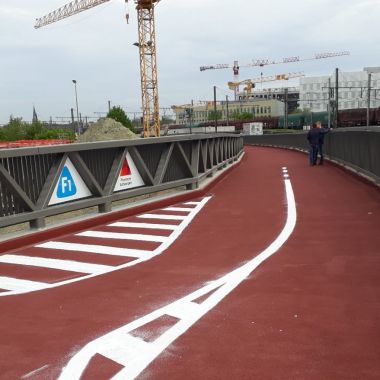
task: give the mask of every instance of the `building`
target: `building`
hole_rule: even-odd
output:
[[[254,101],[246,101],[242,100],[238,101],[228,101],[228,116],[227,113],[227,101],[218,101],[216,107],[219,119],[227,120],[227,118],[231,119],[232,115],[237,112],[242,113],[251,113],[253,117],[271,117],[284,116],[284,103],[278,100],[273,100],[259,99]],[[192,105],[188,104],[179,106],[171,106],[176,116],[176,124],[183,125],[192,123],[194,125],[208,121],[214,116],[214,101],[208,101],[206,102],[202,102]]]
[[[366,108],[368,96],[368,74],[371,73],[371,81],[370,108],[375,108],[380,107],[380,67],[364,68],[363,71],[351,72],[343,72],[339,71],[338,76],[338,110],[348,109]],[[329,76],[310,77],[300,78],[300,109],[310,109],[311,112],[320,112],[328,110],[329,90],[329,78],[331,85],[331,95],[335,90],[335,73]]]
[[[237,95],[239,100],[247,100],[251,101],[264,100],[278,100],[285,103],[285,87],[281,87],[279,88],[272,88],[256,89],[250,93],[238,93]],[[288,112],[291,113],[298,108],[299,104],[300,91],[298,87],[288,87]]]

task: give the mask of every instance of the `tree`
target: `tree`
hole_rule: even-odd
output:
[[[253,114],[249,112],[244,112],[236,111],[232,113],[231,118],[237,120],[250,120],[254,118],[254,116]]]
[[[4,128],[3,126],[2,135],[2,139],[6,141],[11,141],[22,140],[26,138],[26,123],[22,121],[22,118],[15,118],[11,117],[9,122]]]
[[[26,138],[29,139],[33,140],[34,139],[40,139],[40,136],[43,132],[43,124],[38,121],[33,121],[31,125],[26,127]]]
[[[217,109],[216,114],[214,110],[210,111],[209,110],[208,116],[208,120],[213,120],[217,119],[218,120],[222,119],[222,111],[218,111]]]
[[[168,116],[162,116],[161,120],[161,124],[163,125],[174,124],[175,122],[175,120]]]
[[[127,116],[124,110],[119,106],[113,106],[109,112],[108,111],[107,117],[119,122],[133,132],[134,132],[134,128],[131,121]]]

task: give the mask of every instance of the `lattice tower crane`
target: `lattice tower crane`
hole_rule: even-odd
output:
[[[232,90],[236,91],[236,87],[237,88],[241,85],[246,85],[244,89],[247,95],[250,95],[256,83],[268,82],[282,80],[288,80],[294,78],[302,77],[306,75],[302,72],[295,72],[291,73],[279,74],[272,76],[261,77],[249,79],[237,82],[228,82],[228,87]]]
[[[159,107],[157,69],[156,48],[155,21],[155,7],[160,0],[134,0],[136,7],[138,19],[138,27],[139,41],[135,45],[139,47],[141,85],[144,137],[156,136],[160,136],[160,124]],[[39,28],[58,21],[110,1],[111,0],[74,0],[58,9],[36,20],[35,29]],[[128,22],[129,13],[126,16]],[[128,0],[124,1],[128,4]]]
[[[312,60],[316,60],[348,55],[351,53],[347,51],[343,51],[339,52],[316,53],[313,57],[305,58],[301,58],[298,56],[284,58],[280,60],[260,59],[255,59],[251,62],[240,66],[238,61],[234,61],[233,65],[229,64],[218,64],[201,66],[200,71],[214,70],[223,69],[230,69],[232,68],[234,76],[234,82],[239,82],[239,72],[241,67],[262,67],[268,65],[281,64],[285,64],[298,62]],[[235,89],[235,101],[239,90],[239,85]]]

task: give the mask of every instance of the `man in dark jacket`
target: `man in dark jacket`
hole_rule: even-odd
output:
[[[307,138],[310,146],[309,151],[309,157],[310,165],[312,166],[316,165],[317,161],[317,157],[319,148],[320,140],[320,134],[321,136],[320,129],[316,127],[318,126],[315,124],[313,124],[312,129],[308,131]]]
[[[317,122],[317,128],[319,131],[320,132],[319,137],[318,152],[320,156],[320,158],[319,165],[323,165],[324,158],[323,153],[323,147],[325,135],[330,131],[330,128],[322,128],[322,126],[321,122]]]

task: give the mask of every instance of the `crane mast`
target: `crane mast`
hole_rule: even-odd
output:
[[[134,0],[136,7],[138,19],[138,31],[139,41],[135,45],[139,47],[141,85],[144,137],[160,137],[160,126],[157,67],[156,50],[155,19],[154,9],[156,5],[160,0]],[[36,20],[35,29],[51,24],[79,13],[94,7],[110,1],[111,0],[75,0]],[[126,4],[129,1],[125,0]]]
[[[160,0],[135,0],[137,4],[139,43],[140,65],[142,95],[143,123],[144,137],[156,136],[160,136],[160,123],[159,110],[158,87],[155,28],[155,21],[154,12],[155,4]]]

